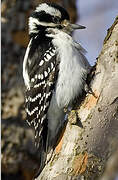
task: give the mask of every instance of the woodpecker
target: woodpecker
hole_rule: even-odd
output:
[[[88,74],[90,70],[90,66],[85,56],[84,55],[85,51],[80,44],[74,41],[72,37],[72,32],[77,29],[83,29],[86,27],[79,25],[70,23],[70,18],[68,12],[62,7],[56,4],[52,3],[41,3],[36,9],[29,18],[29,33],[30,39],[25,55],[23,65],[23,75],[24,81],[26,88],[26,99],[25,97],[26,105],[27,121],[29,125],[33,126],[35,130],[35,141],[36,147],[40,150],[41,154],[41,165],[40,169],[42,169],[45,163],[46,159],[44,155],[51,151],[54,148],[59,132],[63,127],[64,120],[66,116],[64,109],[65,107],[68,108],[72,106],[72,102],[74,101],[76,97],[80,96],[83,90],[86,83],[87,74]]]

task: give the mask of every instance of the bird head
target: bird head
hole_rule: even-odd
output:
[[[50,31],[47,33],[50,33],[52,28],[52,30],[56,28],[57,29],[61,31],[63,31],[69,34],[73,32],[74,30],[79,29],[83,29],[86,27],[77,24],[73,24],[70,22],[70,18],[68,13],[65,9],[58,5],[54,3],[41,3],[32,14],[29,19],[29,34],[32,35],[36,35],[41,33],[42,31],[43,33],[46,32],[48,30]]]

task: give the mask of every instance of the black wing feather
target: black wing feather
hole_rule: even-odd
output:
[[[39,147],[41,139],[45,139],[43,140],[44,142],[42,143],[46,143],[47,125],[47,119],[46,115],[50,104],[50,102],[55,85],[55,81],[58,73],[58,65],[56,59],[56,55],[54,52],[55,50],[53,46],[52,47],[47,49],[45,54],[43,54],[39,56],[39,50],[41,50],[40,47],[36,49],[34,54],[27,60],[28,66],[28,73],[30,80],[30,89],[27,89],[26,94],[26,104],[27,120],[28,124],[33,126],[35,129],[35,143],[37,148]],[[42,66],[39,65],[41,60],[45,61],[44,62]],[[46,144],[43,145],[46,147]],[[50,54],[51,52],[52,56]],[[48,55],[48,59],[47,57]]]

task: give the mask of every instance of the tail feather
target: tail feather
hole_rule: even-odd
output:
[[[39,162],[40,160],[40,166],[34,177],[34,179],[38,177],[42,171],[45,166],[47,157],[46,144],[47,139],[47,135],[48,129],[47,122],[46,120],[44,126],[43,124],[44,127],[42,132],[40,142],[37,150],[37,154],[38,152],[40,156]]]
[[[52,156],[54,150],[59,141],[60,137],[63,132],[64,128],[65,129],[67,122],[67,120],[64,120],[64,121],[58,129],[56,133],[55,131],[55,136],[53,136],[54,134],[48,129],[47,124],[45,124],[45,128],[43,128],[44,130],[42,132],[42,139],[40,141],[40,145],[38,151],[39,149],[38,153],[40,154],[40,166],[37,172],[36,173],[34,178],[37,178],[40,174],[45,166],[50,160]]]
[[[45,166],[45,164],[47,157],[47,153],[45,152],[43,147],[40,147],[40,166],[34,177],[34,179],[38,177],[42,171]]]

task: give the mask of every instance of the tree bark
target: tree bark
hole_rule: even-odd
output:
[[[68,122],[61,139],[54,152],[54,154],[50,162],[47,164],[37,180],[71,180],[69,179],[94,180],[99,179],[104,170],[106,162],[113,152],[117,149],[118,145],[118,17],[117,17],[111,28],[108,31],[106,38],[105,38],[102,50],[97,60],[96,64],[96,68],[92,80],[90,85],[96,97],[90,94],[87,95],[81,105],[77,107],[77,112],[79,117],[81,121],[81,126],[75,125],[76,118],[74,110],[70,113]]]

